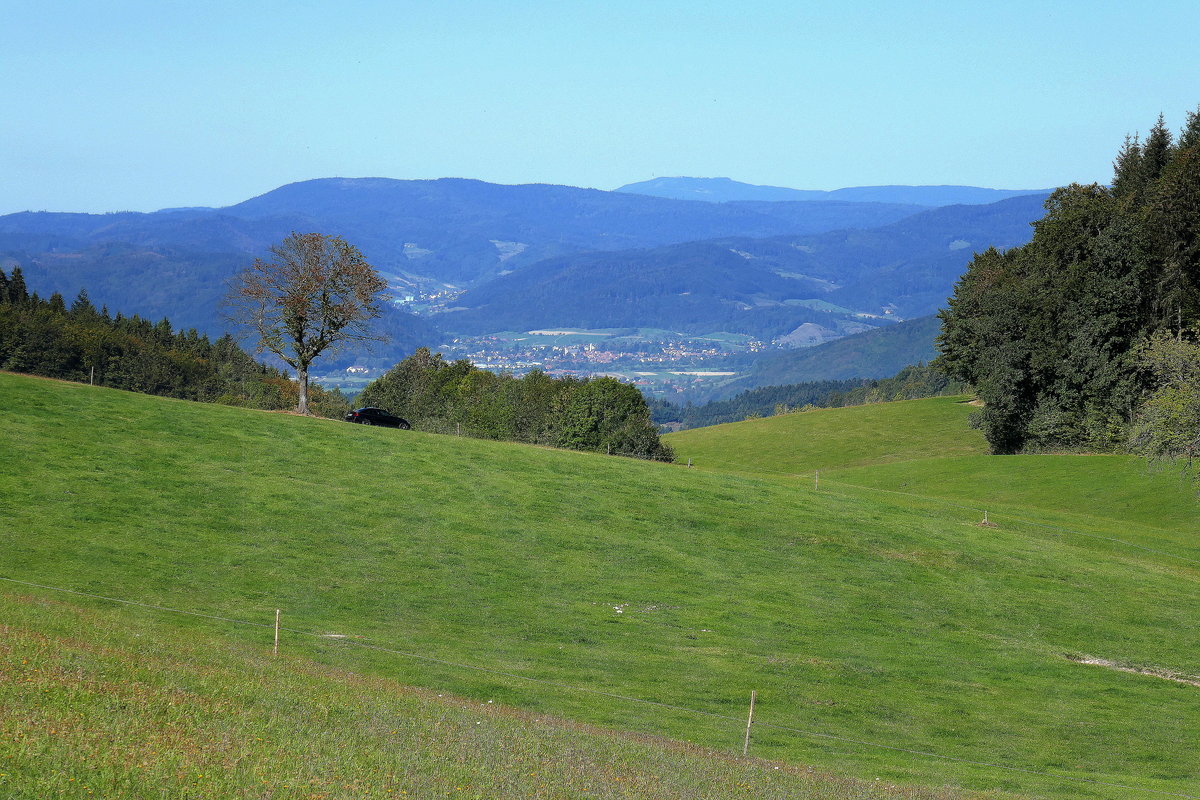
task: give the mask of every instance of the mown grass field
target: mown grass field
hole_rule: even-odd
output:
[[[974,409],[965,397],[945,397],[842,408],[822,409],[693,429],[669,435],[667,439],[677,450],[678,461],[692,458],[695,469],[760,474],[797,474],[841,468],[956,455],[980,455],[988,452],[982,433],[968,428],[967,418]]]
[[[784,763],[748,759],[649,737],[626,735],[316,665],[307,658],[272,655],[213,635],[183,635],[164,622],[129,618],[119,610],[85,610],[54,599],[0,593],[0,795],[9,800],[42,800],[55,797],[158,798],[464,798],[796,798],[800,800],[967,800],[968,794],[952,790],[920,790],[836,777]]]
[[[795,730],[755,727],[752,754],[896,785],[957,786],[1043,798],[1155,796],[1048,774],[1200,796],[1200,770],[1194,751],[1200,720],[1194,685],[1073,662],[1085,656],[1190,675],[1200,674],[1200,601],[1195,590],[1200,564],[1175,557],[1188,532],[1159,525],[1150,509],[1139,523],[1163,548],[1157,553],[1011,519],[992,530],[958,507],[845,483],[814,493],[810,483],[748,469],[767,460],[739,454],[729,472],[712,471],[499,443],[382,430],[0,375],[0,576],[266,624],[280,607],[288,628],[361,637],[393,649],[562,684],[556,686],[363,648],[355,640],[284,634],[284,653],[312,664],[584,722],[740,751],[747,695],[759,691],[758,721]],[[270,630],[127,607],[104,611],[112,626],[166,625],[175,639],[218,637],[229,649],[269,647]],[[886,424],[928,455],[953,452],[955,437],[931,420]],[[845,445],[841,466],[898,464],[904,453],[871,451],[869,444]],[[567,689],[564,684],[723,715],[708,716]],[[813,732],[946,756],[958,761],[818,737]],[[103,601],[74,598],[90,614],[108,606]]]
[[[788,485],[812,486],[816,470],[827,491],[849,491],[897,504],[958,506],[1005,520],[1033,520],[1100,535],[1119,536],[1144,546],[1171,548],[1171,552],[1200,559],[1200,510],[1195,487],[1173,470],[1150,470],[1140,458],[1117,455],[1026,455],[999,457],[989,456],[982,435],[966,426],[966,418],[973,409],[964,398],[932,398],[839,409],[825,409],[686,431],[666,437],[684,461],[692,457],[697,469],[773,477]]]

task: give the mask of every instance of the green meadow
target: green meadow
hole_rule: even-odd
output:
[[[824,409],[686,431],[666,437],[683,461],[692,457],[695,469],[770,477],[789,485],[812,487],[818,471],[820,487],[907,506],[956,508],[997,521],[1042,523],[1075,530],[1080,534],[1118,537],[1144,547],[1162,547],[1177,555],[1200,560],[1200,505],[1195,487],[1172,469],[1151,469],[1140,458],[1120,455],[1056,454],[990,456],[982,435],[966,425],[972,406],[963,397],[922,399],[837,409]]]
[[[633,736],[321,666],[308,658],[271,654],[212,634],[183,633],[163,621],[131,617],[120,610],[81,609],[54,598],[0,594],[0,794],[8,800],[43,800],[54,797],[161,798],[502,798],[759,798],[811,800],[964,800],[979,796],[947,789],[921,790],[833,776],[790,764],[751,759],[646,736]]]
[[[1035,469],[985,455],[981,437],[966,427],[967,405],[942,399],[801,414],[686,432],[670,438],[686,467],[197,404],[0,374],[0,577],[209,615],[204,618],[12,584],[2,607],[0,702],[22,720],[73,720],[72,739],[30,745],[6,723],[0,755],[13,797],[84,796],[81,779],[99,796],[140,797],[137,786],[164,786],[168,796],[323,797],[361,796],[736,797],[739,783],[748,797],[1005,797],[1110,798],[1200,795],[1198,687],[1181,681],[1200,674],[1200,558],[1193,545],[1194,498],[1175,478],[1107,457],[1103,469],[1075,473],[1080,456],[1050,457]],[[97,755],[107,727],[128,716],[158,744],[147,783],[137,784],[125,760]],[[506,720],[487,742],[429,732],[434,720],[455,731],[483,712]],[[32,693],[11,666],[40,647],[56,678]],[[414,724],[401,759],[371,714],[384,707]],[[553,777],[544,789],[497,765],[521,750]],[[249,735],[274,743],[257,754],[213,746],[193,758],[190,741],[235,742]],[[223,763],[222,787],[205,794],[190,787],[191,768],[209,775]],[[748,761],[740,757],[750,690],[758,695]],[[280,660],[268,659],[274,609],[284,610]],[[307,794],[296,785],[320,768],[339,776]],[[974,508],[994,502],[998,527],[979,527]],[[267,777],[275,790],[254,783],[274,760],[294,766]],[[352,746],[340,756],[330,748],[343,723]],[[194,703],[186,722],[171,715],[176,696]],[[145,703],[120,692],[129,682],[147,687]],[[612,789],[614,775],[639,774],[638,784]]]

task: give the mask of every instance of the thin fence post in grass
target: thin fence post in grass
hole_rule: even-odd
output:
[[[816,470],[814,474],[814,489],[815,491],[819,490],[819,470]]]
[[[756,690],[752,690],[750,700],[749,712],[744,741],[743,746],[743,755],[747,755],[754,710],[756,695]]]
[[[692,458],[688,458],[687,466],[690,470],[693,466]]]
[[[461,436],[461,423],[456,423],[456,434],[457,436]]]
[[[94,365],[90,369],[89,381],[89,385],[94,385]]]
[[[278,656],[279,635],[280,627],[280,609],[276,609],[275,613],[274,634],[274,640],[273,655]]]

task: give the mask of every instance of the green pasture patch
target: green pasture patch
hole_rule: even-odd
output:
[[[1130,455],[1063,455],[963,456],[831,471],[831,479],[870,487],[970,502],[979,508],[1004,508],[1016,515],[1023,510],[1060,512],[1077,517],[1095,517],[1115,523],[1160,528],[1184,534],[1188,547],[1200,547],[1200,507],[1194,486],[1173,471],[1148,469],[1145,461]]]
[[[974,409],[964,397],[942,397],[844,408],[821,409],[688,430],[665,436],[681,461],[691,458],[698,469],[769,474],[796,474],[844,467],[881,464],[915,459],[987,453],[987,446],[981,434],[967,427],[967,418]]]
[[[978,526],[959,509],[906,501],[856,486],[823,493],[774,474],[731,474],[519,445],[379,429],[0,375],[0,576],[264,624],[282,607],[286,628],[349,637],[329,639],[284,632],[287,655],[470,698],[740,752],[748,693],[758,691],[753,754],[874,780],[1073,798],[1137,798],[1133,789],[1069,780],[1073,778],[1200,795],[1200,772],[1192,745],[1200,730],[1196,686],[1078,662],[1085,656],[1182,675],[1200,674],[1198,566],[1154,552],[1121,549],[1109,541]],[[905,453],[977,447],[948,433],[923,445],[916,431],[938,427],[963,407],[942,399],[894,405],[915,409],[911,424],[880,414],[871,425],[894,443],[882,449],[869,437],[845,446],[840,464],[889,463]],[[170,625],[182,637],[218,634],[233,646],[266,646],[270,630],[129,607],[120,618]],[[831,426],[811,451],[825,463],[837,457]]]
[[[392,681],[331,669],[294,655],[271,656],[267,648],[242,646],[211,634],[182,633],[164,622],[130,617],[118,608],[85,610],[57,600],[0,593],[0,794],[8,800],[42,800],[46,798],[268,798],[287,800],[322,798],[769,798],[807,800],[892,799],[967,800],[968,794],[952,790],[922,790],[832,776],[803,767],[736,756],[654,738],[625,735],[494,704],[409,688]]]

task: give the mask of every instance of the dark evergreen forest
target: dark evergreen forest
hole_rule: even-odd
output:
[[[9,276],[0,271],[0,369],[103,386],[163,396],[271,410],[294,408],[298,399],[296,385],[285,373],[256,361],[226,334],[214,342],[194,329],[175,330],[167,318],[155,323],[137,316],[110,315],[107,308],[96,309],[83,290],[69,307],[57,292],[45,300],[29,292],[19,266]],[[330,392],[315,388],[313,410],[323,416],[340,417],[349,408],[346,399],[336,390]]]
[[[985,404],[975,418],[996,453],[1078,448],[1109,450],[1125,446],[1150,397],[1160,390],[1163,379],[1153,352],[1168,342],[1194,342],[1200,315],[1200,110],[1189,114],[1185,128],[1176,138],[1160,118],[1145,138],[1129,136],[1115,158],[1112,186],[1074,184],[1054,191],[1029,244],[1004,251],[990,249],[975,256],[941,317],[938,365],[952,377],[972,384]],[[1183,424],[1182,410],[1171,424]]]

